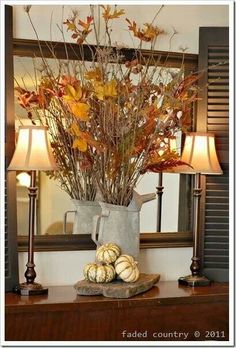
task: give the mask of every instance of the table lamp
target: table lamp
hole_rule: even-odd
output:
[[[201,191],[202,191],[200,184],[201,180],[201,174],[220,175],[223,173],[219,164],[215,147],[215,137],[213,133],[197,132],[191,132],[186,135],[184,146],[181,158],[182,161],[189,165],[184,165],[173,168],[172,172],[186,174],[195,174],[194,182],[193,197],[193,253],[192,262],[190,267],[191,275],[179,278],[179,284],[191,286],[205,286],[210,284],[210,280],[200,274],[200,260],[198,248],[199,242],[199,220]]]
[[[45,171],[56,170],[57,168],[52,152],[51,146],[48,138],[47,127],[41,126],[21,126],[19,129],[18,138],[15,151],[12,159],[8,168],[8,170],[21,171],[30,171],[30,187],[28,188],[29,194],[29,218],[28,241],[28,260],[25,273],[26,282],[19,284],[14,291],[22,295],[46,294],[48,293],[48,289],[39,284],[34,281],[36,277],[36,273],[34,269],[35,266],[34,261],[34,243],[35,221],[35,211],[37,191],[36,182],[36,171],[41,170]]]

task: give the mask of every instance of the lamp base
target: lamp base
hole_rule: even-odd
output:
[[[48,294],[48,288],[43,287],[41,284],[37,283],[31,283],[33,284],[27,283],[20,283],[14,290],[14,292],[23,296],[40,295],[44,294]]]
[[[206,286],[210,285],[211,281],[204,276],[196,275],[197,276],[191,275],[187,275],[189,276],[181,277],[178,280],[179,285],[191,286],[192,287]]]

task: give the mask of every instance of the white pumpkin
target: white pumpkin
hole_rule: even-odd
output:
[[[115,265],[115,271],[124,282],[135,282],[138,280],[140,272],[137,266],[137,261],[135,261],[133,257],[129,255],[124,255],[126,254],[122,255],[116,260]]]
[[[97,283],[108,283],[112,281],[115,277],[116,275],[114,267],[111,265],[101,265],[94,263],[88,263],[84,268],[83,273],[86,280]]]
[[[106,243],[99,247],[96,252],[96,260],[99,262],[107,264],[114,263],[120,255],[121,254],[121,250],[119,246],[113,243]]]

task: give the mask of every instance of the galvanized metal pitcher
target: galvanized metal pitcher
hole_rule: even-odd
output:
[[[123,254],[128,254],[137,259],[139,254],[140,236],[140,211],[143,203],[147,202],[156,198],[156,194],[154,193],[144,195],[140,195],[136,192],[134,192],[132,200],[128,207],[110,204],[100,201],[98,202],[101,208],[101,213],[93,217],[93,225],[92,240],[99,246],[105,243],[111,242],[115,243],[120,247]]]
[[[84,201],[73,199],[72,200],[76,208],[76,210],[72,211],[67,211],[64,216],[64,232],[66,235],[66,229],[67,217],[68,213],[73,213],[75,214],[74,218],[73,229],[73,234],[90,234],[92,233],[93,225],[93,220],[94,216],[96,216],[101,213],[101,208],[98,202],[96,201]]]

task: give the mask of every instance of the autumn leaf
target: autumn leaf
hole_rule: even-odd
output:
[[[74,22],[67,19],[65,23],[64,21],[63,24],[67,25],[67,31],[76,31],[76,26]]]
[[[128,19],[125,20],[128,22],[129,26],[128,25],[129,30],[133,32],[134,36],[145,42],[149,42],[153,41],[156,37],[164,33],[165,32],[156,26],[151,25],[153,24],[146,23],[145,22],[144,27],[145,28],[141,29],[137,27],[137,23],[134,21],[132,22]]]
[[[79,138],[75,139],[73,143],[72,148],[76,148],[80,150],[82,152],[86,152],[87,150],[87,142],[83,139],[81,138],[77,139]]]
[[[101,81],[102,77],[102,73],[98,67],[95,68],[95,69],[88,71],[84,74],[84,77],[88,80],[90,80]]]
[[[70,103],[69,105],[72,113],[78,118],[83,121],[88,121],[89,119],[89,114],[90,106],[88,104],[79,102],[80,103]]]
[[[96,95],[99,100],[104,100],[104,98],[109,97],[116,97],[117,95],[117,81],[114,79],[104,84],[100,83],[95,84],[95,91]]]
[[[120,17],[121,15],[125,14],[125,13],[124,9],[119,10],[115,9],[112,14],[111,12],[111,8],[108,4],[107,6],[102,5],[100,6],[104,9],[104,13],[103,11],[102,15],[105,20],[105,22],[107,22],[111,19],[115,19]]]
[[[82,136],[85,141],[90,145],[96,148],[98,152],[103,152],[105,149],[105,144],[102,143],[102,142],[95,140],[92,136],[92,135],[87,132],[82,132],[81,136]]]
[[[49,97],[48,99],[45,92],[45,89],[41,87],[39,89],[38,101],[39,105],[41,108],[45,108],[48,104]]]
[[[140,173],[143,174],[144,174],[147,172],[152,172],[157,173],[162,172],[168,170],[172,170],[170,169],[174,168],[178,166],[185,165],[189,165],[177,158],[171,158],[173,159],[164,160],[164,159],[159,161],[150,163],[145,166]]]
[[[73,33],[71,37],[74,39],[77,39],[77,43],[80,44],[81,44],[84,42],[88,35],[92,30],[90,27],[93,21],[93,17],[91,16],[87,16],[86,21],[81,21],[83,20],[79,19],[78,24],[81,28],[78,28],[75,23],[74,20],[68,20],[62,24],[68,25],[67,26],[67,30],[69,31],[72,31]]]
[[[91,158],[86,156],[85,158],[79,161],[79,167],[81,171],[84,171],[92,169],[92,166],[93,162]]]
[[[79,137],[81,135],[81,131],[78,124],[74,123],[73,122],[68,130],[69,132],[70,133],[75,136]]]
[[[138,33],[137,23],[135,21],[131,22],[127,17],[126,20],[128,22],[129,26],[128,25],[129,30],[133,32],[135,34],[133,35],[137,37]]]
[[[89,31],[89,32],[92,30],[89,30],[90,26],[91,25],[93,21],[93,17],[91,16],[87,16],[86,21],[87,22],[85,22],[81,20],[79,20],[79,24],[83,29],[86,33],[87,32]]]
[[[16,87],[15,90],[17,92],[18,96],[17,95],[18,102],[20,106],[26,109],[30,107],[32,103],[37,105],[39,100],[38,97],[39,97],[33,90],[33,92],[23,89],[20,87]]]
[[[64,100],[69,102],[70,101],[79,101],[82,97],[83,94],[82,89],[80,86],[77,86],[75,89],[72,85],[68,84],[65,88],[65,95],[63,97]]]
[[[74,87],[74,88],[78,88],[76,87],[78,86],[80,82],[76,77],[68,75],[63,75],[60,77],[59,84],[60,86],[65,87],[68,85],[70,85]]]
[[[177,87],[174,93],[174,97],[176,98],[180,98],[184,97],[186,93],[189,89],[190,87],[194,85],[195,82],[201,78],[203,74],[198,73],[194,73],[189,76],[188,76],[183,80],[180,83]]]

